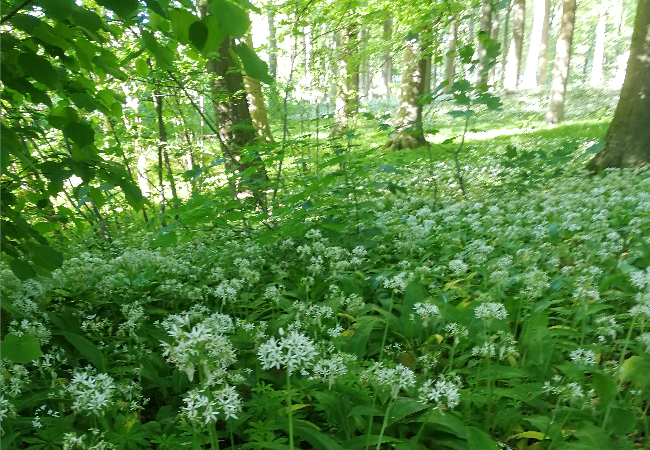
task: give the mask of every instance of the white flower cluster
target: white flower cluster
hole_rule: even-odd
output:
[[[450,261],[448,265],[450,270],[452,271],[454,275],[459,276],[467,272],[468,268],[468,265],[464,263],[461,259],[455,259]]]
[[[415,312],[421,317],[423,322],[423,326],[426,327],[429,323],[431,319],[431,316],[439,315],[439,308],[435,305],[428,303],[423,303],[419,302],[414,305]]]
[[[329,358],[323,358],[319,360],[313,368],[312,372],[313,374],[309,379],[318,380],[327,383],[330,389],[336,380],[347,373],[349,365],[350,365],[356,362],[356,356],[346,353],[338,353]]]
[[[475,313],[476,317],[480,319],[484,319],[489,320],[497,319],[502,320],[507,318],[508,314],[503,304],[496,302],[486,302],[481,304],[476,308]]]
[[[508,356],[516,357],[519,353],[517,349],[517,342],[512,334],[501,331],[498,332],[489,336],[489,341],[480,346],[475,346],[472,350],[472,355],[477,356],[493,358],[498,357],[499,360],[503,359]]]
[[[113,406],[115,402],[114,398],[117,388],[114,379],[105,373],[97,373],[94,369],[87,367],[84,371],[76,370],[70,383],[65,390],[70,396],[73,401],[72,408],[75,413],[90,414],[97,416],[103,416],[107,410]]]
[[[591,350],[586,350],[579,348],[569,353],[571,354],[569,356],[574,363],[585,365],[592,366],[596,365],[596,357],[595,353]]]
[[[384,288],[393,290],[393,292],[398,293],[404,292],[408,284],[413,278],[413,273],[401,272],[399,274],[391,278],[384,280],[383,284]]]
[[[452,409],[459,404],[460,398],[460,393],[459,391],[462,387],[461,378],[454,374],[447,375],[440,375],[435,381],[431,379],[426,380],[422,386],[418,389],[418,400],[422,403],[435,405],[433,409],[438,409],[443,408],[448,409]]]
[[[445,330],[450,336],[454,338],[454,345],[458,345],[461,339],[466,339],[468,336],[468,329],[464,326],[457,323],[450,323],[445,326]]]
[[[400,364],[393,368],[386,367],[382,362],[375,362],[372,366],[363,373],[361,377],[364,381],[368,382],[376,386],[385,386],[390,388],[392,399],[396,398],[400,390],[407,390],[414,386],[416,381],[414,372],[410,369]]]
[[[596,397],[595,390],[592,389],[586,392],[584,390],[581,385],[575,382],[566,383],[562,377],[558,375],[554,376],[552,381],[545,382],[543,388],[545,392],[555,394],[565,401],[576,407],[585,408],[592,407]]]
[[[313,361],[317,354],[315,345],[311,339],[297,331],[291,331],[287,336],[283,336],[278,340],[272,337],[265,343],[259,346],[258,351],[258,357],[264,371],[273,368],[278,369],[284,366],[288,371],[292,375],[295,371],[300,370],[305,374],[307,369],[313,366]],[[280,330],[282,336],[284,332]]]
[[[632,284],[636,287],[641,291],[648,289],[650,290],[650,266],[645,271],[641,270],[636,270],[630,273],[630,277]]]
[[[191,382],[197,368],[203,370],[206,385],[221,384],[226,373],[227,367],[236,361],[236,354],[232,344],[225,334],[234,331],[233,321],[229,316],[218,313],[214,313],[192,327],[193,314],[187,313],[183,315],[172,315],[161,324],[173,339],[173,343],[161,342],[164,349],[163,355],[171,362],[178,365],[179,369],[186,372]]]
[[[193,424],[197,426],[206,426],[214,423],[220,418],[227,419],[232,418],[236,419],[242,407],[242,401],[239,395],[233,386],[225,385],[220,390],[213,391],[206,388],[200,389],[194,389],[188,392],[183,400],[185,404],[181,409],[181,415]]]

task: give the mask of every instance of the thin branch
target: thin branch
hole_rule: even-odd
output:
[[[25,0],[20,4],[18,5],[4,17],[0,20],[0,25],[4,24],[5,22],[9,20],[15,15],[28,5],[33,0]]]

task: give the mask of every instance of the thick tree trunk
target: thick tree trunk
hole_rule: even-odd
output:
[[[542,34],[544,22],[545,8],[546,0],[535,0],[532,27],[530,35],[529,44],[525,69],[521,85],[521,89],[532,89],[537,87],[537,72],[539,61],[539,53],[542,41]]]
[[[275,23],[275,12],[273,2],[273,0],[268,0],[267,7],[267,15],[269,31],[269,69],[270,75],[275,79],[277,75],[277,43]]]
[[[539,75],[537,85],[542,86],[546,84],[548,64],[548,48],[549,36],[550,20],[551,0],[544,0],[544,15],[541,40],[539,51],[539,59],[538,63],[539,71]]]
[[[392,66],[392,55],[391,50],[388,45],[383,55],[382,72],[382,81],[385,98],[391,98]],[[384,29],[383,34],[385,42],[389,43],[392,38],[392,17],[384,21],[383,25]]]
[[[413,38],[405,47],[403,54],[403,66],[399,105],[396,122],[396,131],[389,138],[386,147],[392,150],[398,150],[410,148],[417,148],[427,144],[423,134],[422,119],[422,106],[419,102],[419,96],[424,92],[424,73],[426,69],[426,59],[421,56],[418,40]]]
[[[263,137],[266,142],[272,143],[274,140],[270,129],[266,106],[261,85],[259,80],[244,75],[244,82],[246,90],[249,110],[253,126],[258,136]],[[247,33],[245,40],[248,45],[253,48],[251,35]]]
[[[639,167],[650,163],[650,75],[650,18],[650,0],[639,0],[636,15],[627,69],[619,101],[612,121],[605,137],[605,148],[590,161],[587,168],[592,171],[598,171],[608,167]]]
[[[564,104],[569,68],[574,27],[576,6],[576,0],[563,0],[563,10],[559,35],[556,46],[556,52],[549,98],[549,106],[544,121],[545,123],[550,124],[558,123],[563,120],[564,110]]]
[[[599,18],[596,29],[596,37],[594,49],[592,68],[590,79],[590,85],[593,87],[598,87],[602,85],[603,75],[603,65],[605,41],[608,1],[606,0],[602,0],[601,7],[599,14]]]
[[[444,90],[447,92],[449,92],[454,82],[455,70],[455,61],[456,47],[458,27],[458,18],[454,17],[450,25],[450,35],[445,64],[445,79],[448,83]]]
[[[486,33],[486,37],[491,37],[492,31],[492,5],[489,0],[484,2],[481,6],[480,31]],[[480,64],[479,65],[479,70],[478,79],[480,83],[487,83],[488,79],[488,71],[486,68],[487,62],[486,58],[487,54],[480,40],[479,39],[478,51]]]
[[[512,11],[513,19],[513,28],[512,41],[510,45],[506,67],[506,71],[504,81],[504,90],[506,94],[513,94],[517,92],[521,62],[523,43],[525,20],[525,0],[515,0]]]
[[[335,108],[335,126],[332,131],[332,135],[336,135],[348,129],[354,128],[354,120],[358,111],[359,101],[359,73],[356,55],[358,43],[358,26],[354,23],[350,23],[346,27],[341,37],[339,68],[339,78]]]

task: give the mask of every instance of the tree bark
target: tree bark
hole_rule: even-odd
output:
[[[450,27],[450,35],[445,65],[445,79],[448,83],[444,90],[447,92],[449,92],[454,82],[455,70],[455,61],[456,47],[458,27],[458,18],[454,17],[451,22]]]
[[[396,130],[389,138],[385,148],[393,150],[398,150],[410,148],[417,148],[427,144],[423,134],[422,119],[422,106],[419,102],[419,96],[424,92],[424,87],[426,64],[426,58],[422,57],[419,43],[417,39],[412,39],[405,47],[403,54],[403,66],[399,105],[396,123]]]
[[[392,78],[392,55],[390,47],[389,45],[384,52],[382,67],[382,82],[384,89],[385,98],[391,98],[391,86],[390,86]],[[384,21],[383,28],[383,36],[385,42],[390,43],[392,36],[392,17],[390,17]]]
[[[513,28],[512,41],[509,49],[504,82],[504,90],[506,94],[513,94],[517,92],[518,88],[518,83],[520,71],[523,43],[525,20],[525,0],[515,0],[512,11],[513,19]]]
[[[490,38],[492,33],[492,5],[490,0],[486,0],[481,6],[480,31],[486,33],[486,37]],[[480,83],[487,83],[488,79],[488,70],[486,70],[486,57],[487,55],[483,45],[479,39],[478,51],[479,57],[479,70],[478,79]]]
[[[504,31],[503,36],[501,74],[501,84],[503,88],[505,85],[505,80],[506,68],[508,59],[509,51],[509,30],[510,18],[512,11],[512,2],[510,2],[505,15],[504,24]]]
[[[261,85],[259,80],[252,78],[248,76],[244,76],[244,82],[246,90],[249,110],[253,126],[258,136],[262,137],[267,143],[273,143],[274,140],[270,129],[266,106]],[[248,46],[253,48],[251,35],[247,33],[245,40]]]
[[[603,77],[603,65],[607,16],[607,12],[608,4],[607,0],[602,0],[598,22],[596,28],[596,36],[590,80],[590,85],[593,87],[599,87],[602,85]]]
[[[542,42],[542,34],[544,22],[545,8],[546,0],[535,0],[534,7],[532,28],[530,35],[526,64],[521,86],[522,89],[532,89],[537,87],[537,72],[539,61],[539,54]]]
[[[650,18],[650,0],[639,0],[636,15],[626,74],[619,101],[612,121],[605,137],[605,147],[590,162],[586,168],[595,172],[608,167],[640,167],[650,162],[650,75]]]
[[[354,128],[354,120],[358,111],[359,103],[359,73],[356,55],[358,43],[358,27],[356,23],[350,23],[346,26],[341,38],[339,68],[339,80],[337,90],[337,95],[335,105],[335,126],[332,131],[332,135],[336,135],[348,129]]]
[[[269,31],[269,69],[270,75],[275,79],[277,75],[277,43],[275,23],[275,12],[273,2],[273,0],[268,0],[267,5],[267,15]]]
[[[539,71],[538,81],[537,82],[538,86],[542,86],[546,84],[548,64],[548,48],[549,36],[550,20],[551,0],[545,0],[544,7],[544,15],[541,40],[539,51],[539,59],[538,63]]]
[[[552,78],[548,109],[545,117],[544,122],[548,124],[553,124],[558,123],[563,120],[564,112],[564,104],[569,68],[574,27],[576,6],[576,0],[563,0],[563,10],[559,35],[556,46],[556,52]]]
[[[500,23],[500,11],[497,10],[495,14],[493,14],[492,27],[492,37],[491,35],[493,41],[497,42],[499,41]],[[492,67],[489,72],[489,78],[492,84],[496,86],[497,74],[497,65],[495,60],[495,64]]]

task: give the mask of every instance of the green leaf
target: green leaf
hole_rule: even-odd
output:
[[[136,71],[141,77],[145,78],[149,76],[149,70],[150,70],[145,58],[139,58],[135,60],[135,67]]]
[[[470,117],[474,114],[472,110],[454,110],[448,112],[449,115],[455,118],[464,117]]]
[[[391,408],[389,417],[388,421],[388,425],[391,425],[402,419],[407,416],[427,408],[428,406],[414,399],[408,398],[398,397],[395,402]]]
[[[75,93],[70,96],[71,99],[77,107],[84,110],[88,112],[92,112],[99,109],[100,105],[94,98],[89,95],[85,93]]]
[[[436,428],[455,435],[463,439],[467,438],[467,427],[460,419],[451,413],[443,413],[439,410],[435,410],[423,418],[415,421],[418,422],[424,422],[426,419],[426,423],[432,425]]]
[[[297,436],[311,444],[316,450],[344,450],[344,448],[337,442],[329,436],[316,429],[301,425],[300,423],[294,423],[294,432]]]
[[[506,147],[506,149],[505,156],[510,159],[516,158],[517,156],[517,152],[516,147],[510,144],[509,143]]]
[[[608,405],[615,397],[617,393],[617,389],[616,382],[609,376],[605,374],[601,373],[593,373],[593,379],[594,387],[597,393],[602,399],[603,405]]]
[[[66,125],[63,129],[64,136],[73,141],[80,149],[94,144],[94,131],[91,125],[87,122],[76,122]]]
[[[138,0],[96,0],[97,4],[105,7],[113,11],[123,18],[129,18],[137,11],[139,4]]]
[[[108,367],[108,359],[99,349],[96,345],[86,338],[80,335],[71,332],[61,331],[61,333],[79,352],[101,372],[106,372]]]
[[[63,254],[55,250],[48,245],[43,245],[39,244],[31,247],[31,259],[34,264],[49,271],[55,270],[61,267],[63,263]]]
[[[404,298],[401,311],[400,322],[402,326],[404,335],[408,338],[412,338],[418,336],[422,330],[422,322],[419,316],[416,316],[415,320],[411,320],[411,315],[415,314],[414,305],[419,302],[425,303],[424,301],[429,295],[427,289],[419,282],[412,281],[407,286],[404,294]]]
[[[14,259],[9,262],[9,266],[12,271],[16,277],[22,281],[25,281],[36,277],[36,274],[34,270],[31,266],[28,261],[20,259]]]
[[[494,450],[498,450],[496,442],[491,439],[489,435],[482,430],[478,428],[470,425],[467,429],[467,443],[469,449]]]
[[[43,356],[38,340],[34,336],[28,335],[18,336],[13,333],[8,333],[1,345],[2,359],[11,361],[20,364],[26,364]]]
[[[96,208],[100,208],[106,204],[106,201],[102,192],[98,189],[94,187],[90,187],[89,194],[95,204]]]
[[[74,0],[37,0],[37,4],[42,7],[47,16],[61,21],[65,20],[72,12],[74,7],[76,6]]]
[[[56,71],[49,61],[33,52],[23,52],[17,57],[17,62],[23,70],[26,76],[31,77],[35,80],[49,87],[55,87],[58,79],[58,75]]]
[[[209,31],[207,26],[201,21],[196,21],[190,25],[188,32],[188,37],[191,43],[200,51],[202,51],[208,39]]]
[[[167,19],[169,19],[170,18],[168,9],[167,8],[165,4],[165,6],[161,5],[155,0],[145,0],[147,7],[157,14]]]
[[[189,44],[189,27],[195,22],[199,20],[195,15],[186,10],[181,10],[173,9],[170,13],[170,18],[172,31],[177,40],[182,44]]]
[[[174,231],[169,231],[162,233],[158,233],[153,239],[151,244],[152,248],[160,248],[164,249],[170,247],[174,245],[178,242],[178,237]]]
[[[209,7],[214,17],[216,18],[220,28],[226,33],[235,38],[242,38],[248,30],[251,24],[248,14],[237,5],[226,0],[213,0],[209,2]]]
[[[145,46],[151,55],[154,56],[156,63],[160,68],[165,70],[173,68],[172,60],[171,56],[168,50],[160,45],[157,40],[153,35],[153,34],[146,30],[142,30],[142,39]]]
[[[250,77],[258,80],[264,83],[269,84],[273,83],[274,79],[268,74],[268,65],[263,61],[259,57],[246,43],[240,43],[236,48],[236,52],[243,64],[245,73]]]
[[[99,15],[93,11],[82,7],[75,7],[70,16],[71,21],[77,25],[83,27],[90,32],[94,33],[100,30],[104,25],[103,21]]]

